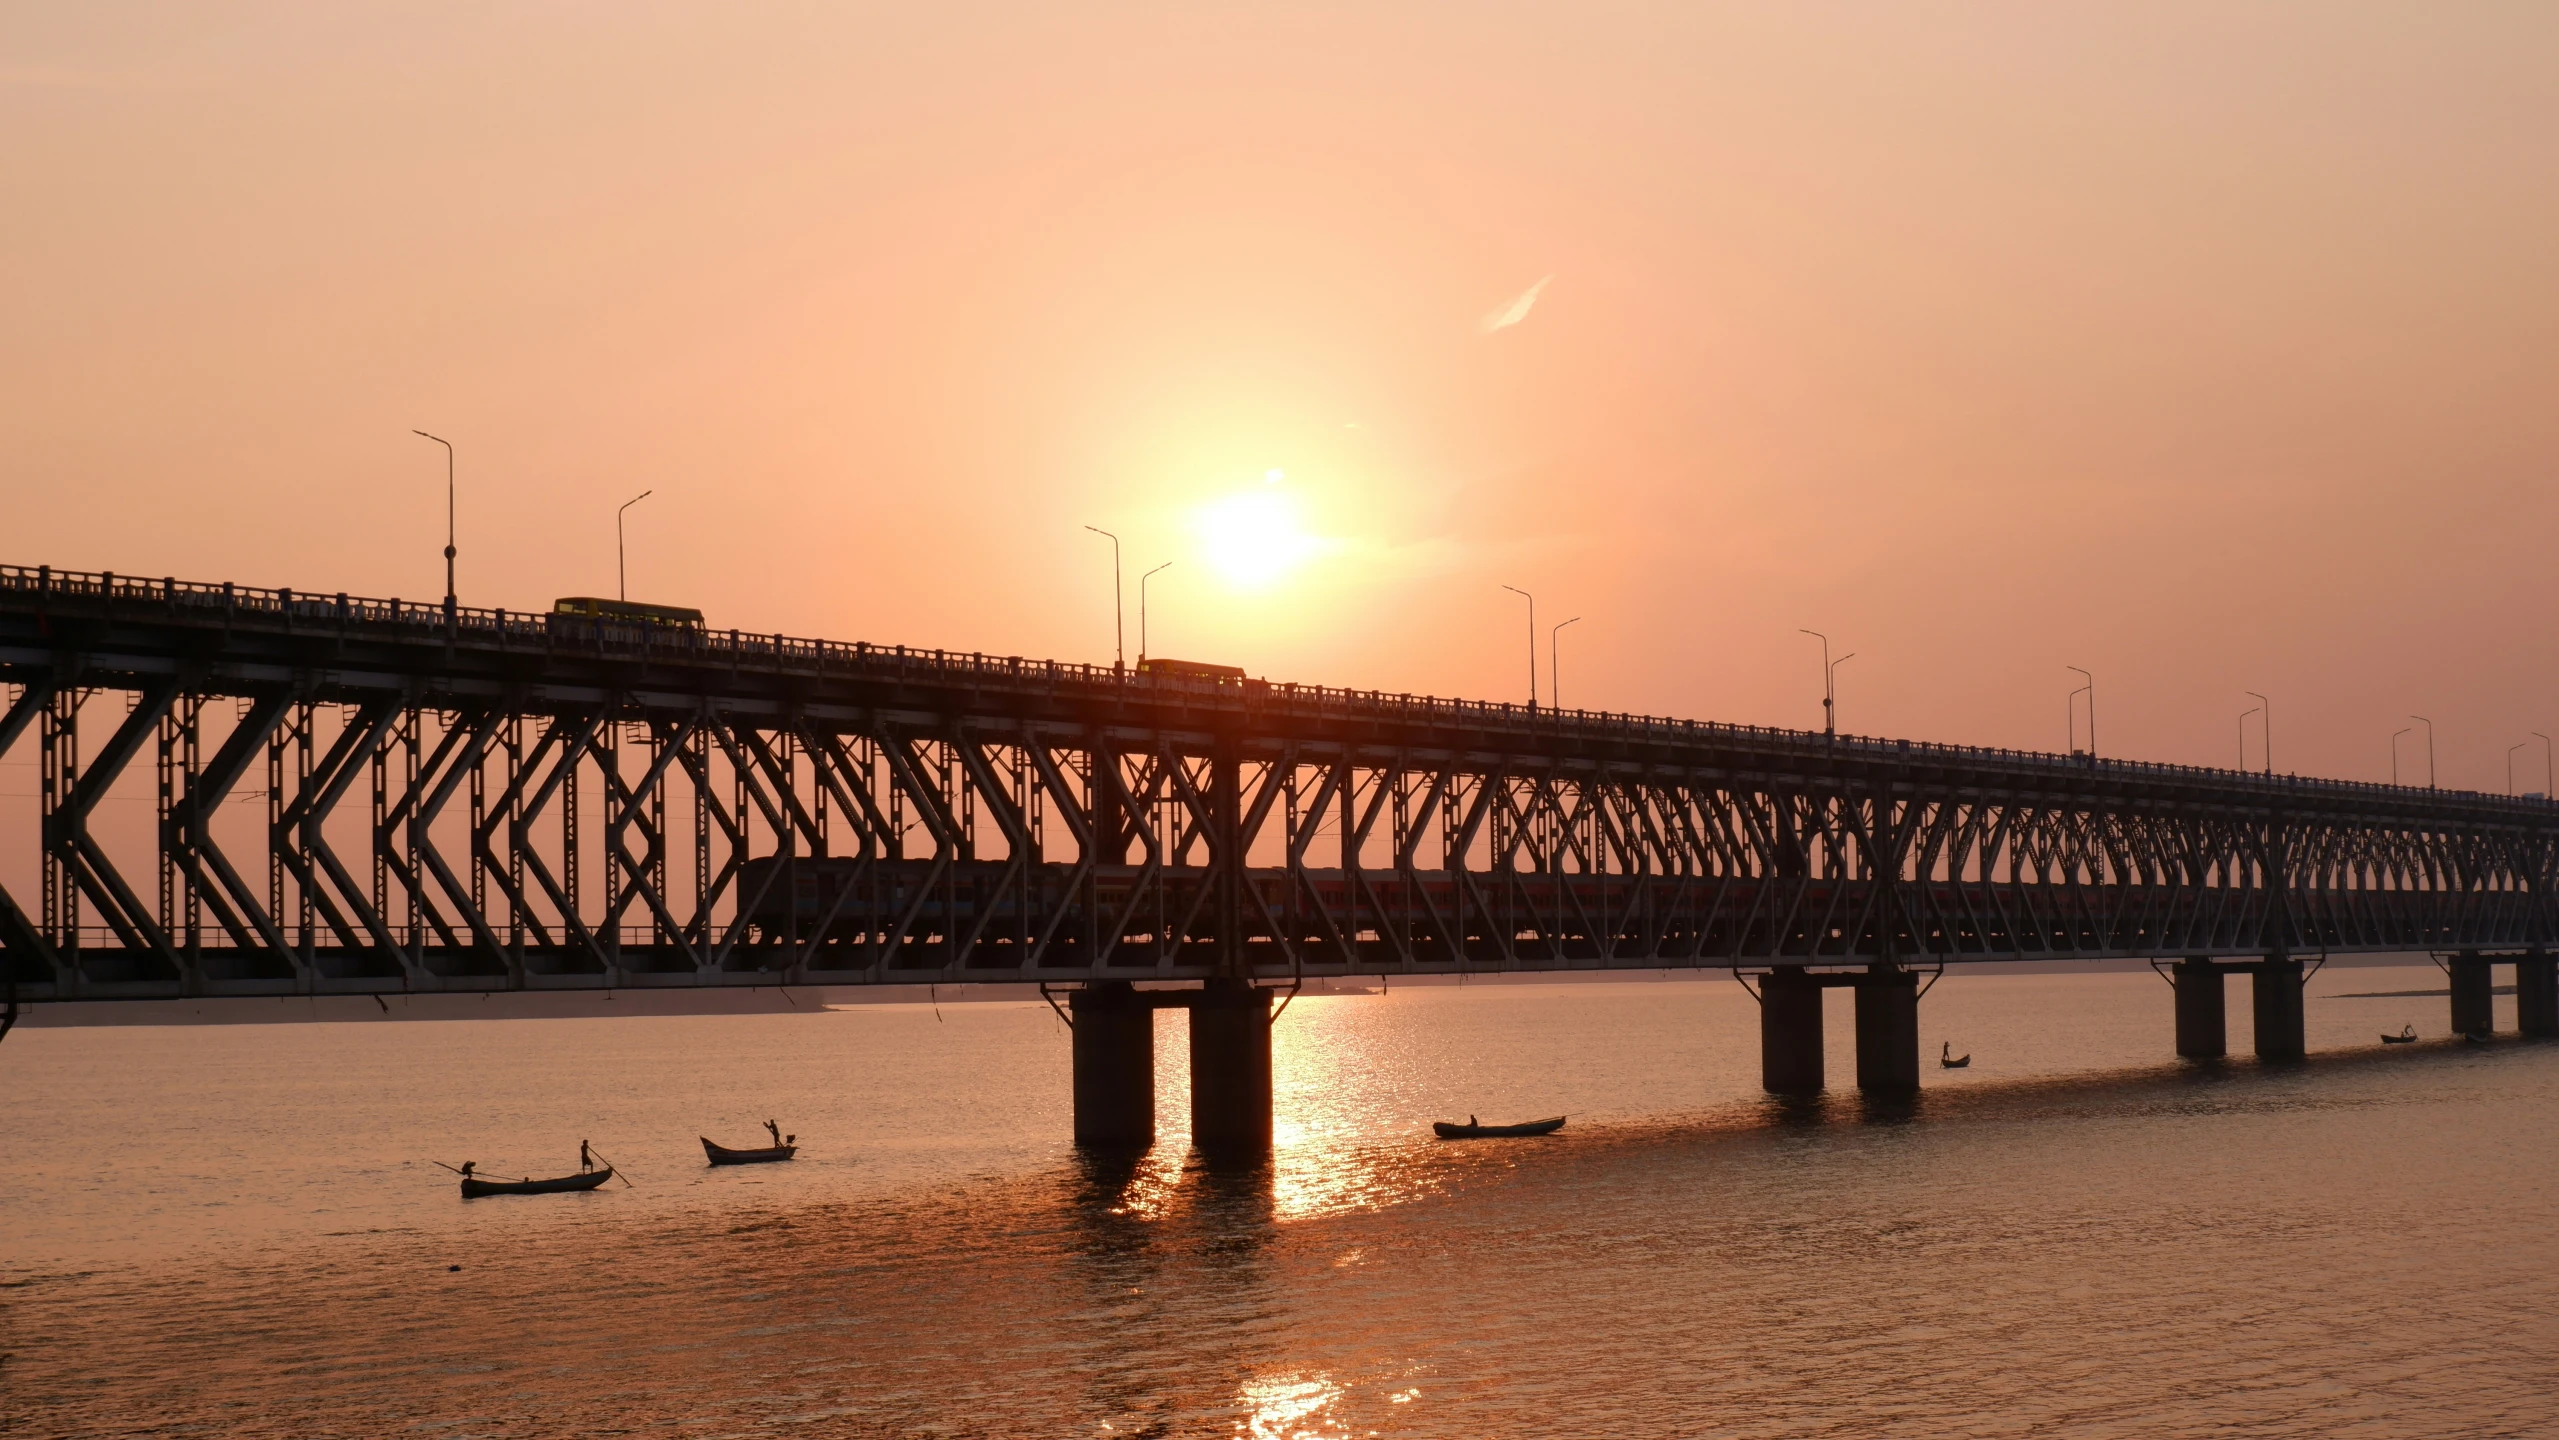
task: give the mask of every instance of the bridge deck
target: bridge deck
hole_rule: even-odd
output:
[[[2547,800],[1263,682],[1126,674],[1098,666],[0,566],[0,760],[34,754],[39,794],[6,824],[32,823],[37,863],[0,877],[0,966],[23,997],[1236,976],[2501,948],[2535,950],[2550,939],[2553,805]]]

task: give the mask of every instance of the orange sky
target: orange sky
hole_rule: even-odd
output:
[[[2387,779],[2390,731],[2433,715],[2444,784],[2504,789],[2507,745],[2559,726],[2547,553],[2559,530],[2559,6],[2296,5],[1016,6],[15,6],[0,15],[0,560],[426,598],[441,593],[442,454],[414,426],[460,446],[463,598],[525,608],[614,586],[613,507],[630,495],[633,597],[701,605],[719,626],[1107,661],[1112,637],[1106,527],[1127,537],[1131,652],[1139,571],[1157,562],[1154,650],[1320,682],[1511,699],[1525,688],[1520,584],[1561,621],[1568,704],[1817,726],[1819,627],[1838,645],[1844,729],[2058,748],[2071,663],[2095,670],[2107,753],[2230,764],[2247,689],[2273,695],[2278,769]],[[1517,324],[1485,322],[1551,275]]]

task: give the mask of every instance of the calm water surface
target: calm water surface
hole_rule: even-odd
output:
[[[2557,1435],[2559,1046],[2446,1042],[2444,1000],[2334,997],[2442,984],[2434,969],[2330,969],[2313,982],[2310,1065],[2281,1070],[2172,1064],[2168,988],[2151,975],[1952,976],[1922,1003],[1924,1041],[1977,1055],[1911,1104],[1772,1103],[1756,1093],[1756,1008],[1729,980],[1420,990],[1297,1001],[1278,1026],[1280,1152],[1267,1168],[1216,1170],[1183,1153],[1182,1017],[1159,1016],[1165,1143],[1137,1162],[1082,1161],[1067,1148],[1067,1037],[1045,1006],[874,1007],[807,1015],[21,1030],[0,1047],[0,1430],[14,1435],[1343,1436]],[[559,1173],[586,1137],[639,1182],[590,1195],[460,1202],[436,1158],[507,1174]],[[807,1147],[793,1165],[709,1172],[694,1136],[750,1143],[771,1114]],[[1429,1118],[1521,1119],[1566,1110],[1574,1121],[1550,1141],[1440,1144]],[[1843,1003],[1832,1024],[1833,1083],[1850,1078]],[[2433,1039],[2383,1052],[2372,1039],[2407,1020]]]

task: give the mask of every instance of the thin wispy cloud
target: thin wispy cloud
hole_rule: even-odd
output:
[[[1479,322],[1479,332],[1488,335],[1521,323],[1529,314],[1542,292],[1555,276],[1551,274],[1541,278],[1521,294],[1484,315]]]

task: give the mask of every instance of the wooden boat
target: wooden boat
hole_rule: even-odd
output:
[[[1968,1068],[1972,1057],[1968,1054],[1962,1057],[1952,1057],[1951,1052],[1951,1044],[1947,1043],[1941,1049],[1941,1069]]]
[[[737,1149],[722,1146],[704,1137],[700,1137],[709,1163],[713,1166],[764,1163],[792,1160],[797,1148],[795,1144],[784,1144],[759,1148]]]
[[[538,1180],[528,1179],[512,1182],[482,1179],[475,1174],[465,1174],[461,1181],[461,1194],[464,1199],[504,1194],[538,1194],[589,1191],[598,1188],[613,1178],[614,1172],[609,1166],[568,1176]]]
[[[2415,1043],[2418,1037],[2411,1026],[2403,1026],[2403,1031],[2397,1035],[2383,1033],[2379,1038],[2381,1043],[2388,1045]]]
[[[1532,1122],[1509,1125],[1481,1125],[1471,1118],[1467,1123],[1434,1122],[1433,1128],[1440,1138],[1498,1138],[1540,1136],[1553,1133],[1563,1127],[1566,1117],[1559,1116]]]

